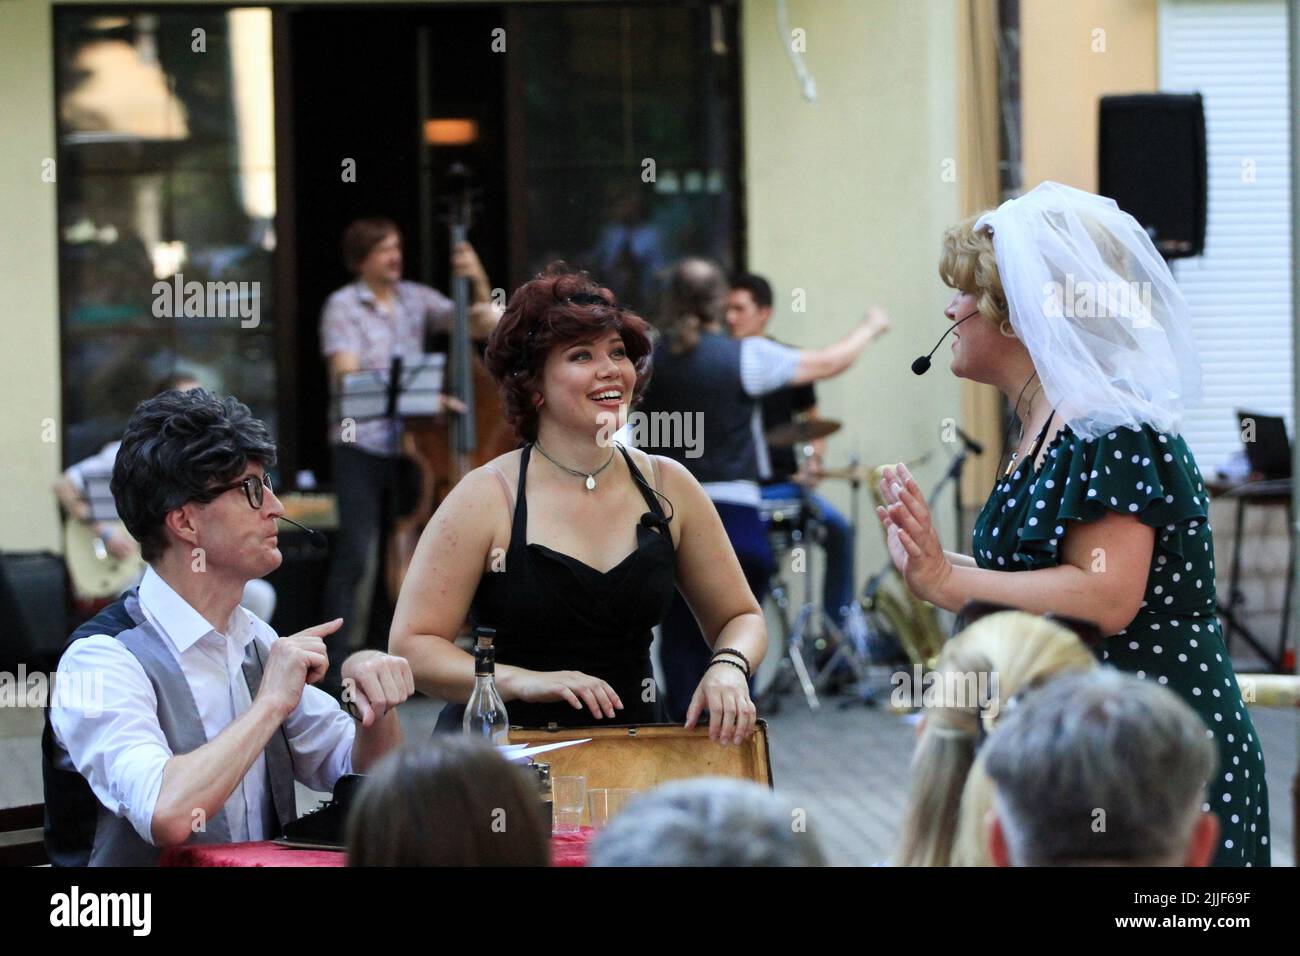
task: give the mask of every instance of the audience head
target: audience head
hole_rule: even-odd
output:
[[[726,307],[726,319],[732,335],[737,339],[762,334],[772,314],[773,298],[771,286],[764,277],[750,273],[741,273],[732,277]]]
[[[988,862],[982,812],[990,805],[989,785],[976,760],[981,743],[993,731],[1013,699],[1057,675],[1096,667],[1096,660],[1074,633],[1057,623],[1019,611],[1004,611],[984,616],[946,644],[936,669],[926,676],[920,735],[912,763],[911,795],[894,863],[909,866],[979,865]]]
[[[405,745],[386,755],[367,777],[354,802],[346,828],[349,866],[545,866],[549,864],[549,833],[540,802],[537,781],[527,769],[507,762],[486,740],[455,734],[436,734],[431,741]]]
[[[751,782],[726,778],[699,778],[666,784],[632,800],[593,841],[589,857],[591,866],[736,867],[775,866],[822,866],[825,861],[814,836],[808,832],[801,812],[785,804],[768,788]]]
[[[994,786],[993,821],[989,834],[991,858],[999,865],[1043,866],[1054,865],[1207,866],[1217,846],[1218,819],[1202,808],[1206,786],[1215,766],[1215,750],[1204,723],[1188,705],[1166,687],[1108,668],[1061,677],[1026,696],[991,738],[982,759]]]
[[[547,270],[514,291],[485,351],[485,363],[501,389],[508,419],[521,441],[536,441],[541,416],[550,414],[567,426],[600,428],[600,415],[610,413],[591,401],[588,395],[609,386],[623,391],[619,404],[628,410],[640,400],[651,373],[649,327],[641,317],[618,303],[612,291],[598,285],[587,273],[570,271],[561,263],[552,263]],[[608,361],[617,367],[617,374],[602,378]]]
[[[204,571],[227,569],[249,578],[259,577],[279,567],[281,557],[273,538],[282,509],[274,494],[263,486],[261,508],[249,505],[266,470],[276,463],[276,447],[265,424],[252,416],[249,408],[231,396],[220,400],[202,388],[168,391],[140,403],[130,418],[115,461],[110,485],[119,517],[140,545],[143,558],[152,564],[162,560],[170,546],[182,550],[185,562],[190,562],[194,549],[202,549]],[[230,487],[245,478],[245,487]]]
[[[663,331],[673,352],[678,353],[690,351],[698,341],[700,331],[703,326],[718,326],[723,322],[727,301],[728,285],[722,270],[711,261],[700,258],[687,258],[676,264],[669,272],[662,322]]]

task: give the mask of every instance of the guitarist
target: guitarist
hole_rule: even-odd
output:
[[[344,264],[356,279],[327,298],[320,320],[321,352],[328,365],[332,393],[337,395],[343,375],[365,369],[387,369],[395,354],[412,361],[422,355],[427,332],[449,333],[455,305],[450,298],[432,287],[403,279],[402,236],[396,224],[388,218],[366,218],[352,222],[343,233],[342,248]],[[346,623],[329,640],[330,662],[340,661],[351,651],[364,645],[379,559],[379,532],[386,516],[385,499],[396,472],[394,461],[402,453],[400,427],[383,419],[348,424],[329,422],[339,523],[339,535],[327,581],[323,612]],[[463,242],[452,251],[452,274],[469,279],[471,298],[469,314],[471,337],[477,341],[486,339],[499,321],[501,310],[492,304],[489,279],[472,245]],[[334,662],[321,687],[337,694],[340,676]],[[444,396],[442,410],[467,411],[457,399]]]

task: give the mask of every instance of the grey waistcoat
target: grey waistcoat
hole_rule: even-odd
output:
[[[163,638],[143,614],[134,591],[125,596],[125,608],[137,626],[114,636],[135,656],[153,686],[158,704],[157,716],[165,737],[174,755],[187,754],[209,742],[187,680]],[[162,851],[141,838],[130,821],[99,804],[93,847],[89,862],[93,866],[156,866]],[[292,763],[284,733],[277,729],[264,749],[270,799],[262,809],[266,834],[272,834],[297,817]],[[207,819],[205,828],[192,833],[186,844],[232,842],[224,807]],[[263,670],[253,641],[248,647],[242,669],[251,696],[256,698]]]

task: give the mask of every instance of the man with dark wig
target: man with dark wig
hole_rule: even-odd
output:
[[[141,583],[72,634],[60,661],[55,682],[78,692],[54,694],[43,742],[47,850],[55,865],[152,865],[163,848],[180,844],[255,841],[272,838],[296,815],[294,781],[327,792],[341,775],[365,768],[402,739],[395,707],[414,691],[408,662],[376,651],[360,651],[342,664],[344,680],[361,721],[358,727],[330,696],[314,687],[328,667],[324,639],[341,625],[338,619],[283,638],[239,604],[245,582],[269,573],[281,564],[276,522],[284,513],[265,469],[275,464],[275,447],[266,427],[240,402],[200,390],[166,392],[136,407],[114,463],[111,487],[118,512],[149,566]]]

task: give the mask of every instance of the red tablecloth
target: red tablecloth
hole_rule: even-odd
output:
[[[186,845],[168,848],[161,854],[160,865],[167,867],[340,867],[345,865],[345,854],[339,851],[292,849],[267,841],[250,843]],[[552,866],[586,866],[587,847],[593,833],[591,827],[584,827],[577,833],[552,835]]]

